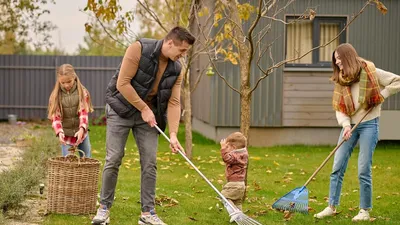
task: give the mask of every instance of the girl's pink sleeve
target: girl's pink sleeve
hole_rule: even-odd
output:
[[[87,131],[88,125],[88,111],[83,108],[85,107],[81,107],[81,109],[79,111],[79,119],[80,123],[79,127],[81,128],[81,127],[86,131]],[[86,89],[85,92],[84,92],[86,104],[89,104],[89,95]]]
[[[58,109],[54,115],[53,114],[52,121],[52,127],[54,130],[56,134],[57,137],[60,132],[63,132],[62,122],[61,115],[59,110]]]

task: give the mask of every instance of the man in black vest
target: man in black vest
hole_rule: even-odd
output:
[[[163,40],[148,39],[144,38],[130,45],[127,49],[121,64],[112,78],[107,88],[106,95],[106,104],[107,127],[106,140],[106,160],[103,172],[100,205],[96,215],[93,219],[92,224],[109,224],[110,209],[113,203],[119,168],[121,164],[128,135],[131,128],[140,154],[141,174],[141,215],[138,224],[147,224],[166,225],[157,215],[155,209],[156,159],[157,146],[159,134],[154,127],[156,123],[161,129],[165,129],[167,120],[169,125],[170,147],[173,153],[183,149],[177,138],[180,115],[180,91],[182,80],[180,58],[185,55],[191,45],[195,42],[195,38],[183,27],[174,27]]]

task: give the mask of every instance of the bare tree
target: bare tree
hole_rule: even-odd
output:
[[[345,26],[337,35],[327,42],[309,49],[296,55],[290,59],[276,60],[272,54],[272,48],[276,39],[271,38],[271,33],[274,23],[280,23],[285,26],[305,20],[313,20],[316,14],[315,10],[309,8],[305,9],[303,14],[299,16],[294,20],[287,22],[281,19],[282,15],[296,0],[281,1],[277,0],[258,0],[256,5],[252,5],[248,3],[239,4],[237,0],[218,0],[215,4],[215,9],[213,13],[215,16],[214,27],[220,27],[216,33],[216,41],[214,47],[216,53],[209,54],[210,62],[213,66],[217,74],[229,88],[240,95],[240,103],[241,107],[240,118],[240,130],[247,138],[249,137],[250,119],[252,95],[262,81],[266,78],[276,69],[290,62],[298,60],[318,49],[327,46],[335,40],[352,24],[354,20],[364,12],[367,6],[375,4],[382,13],[386,13],[386,7],[378,0],[367,0],[358,13],[355,14]],[[215,54],[224,59],[224,63],[230,63],[234,66],[238,66],[240,73],[240,88],[238,89],[228,82],[226,74],[218,70],[218,64],[221,63],[215,61]],[[251,65],[255,61],[259,71],[262,75],[256,79],[255,83],[252,87],[250,82],[252,74],[250,73]],[[261,64],[261,61],[268,59],[270,65]],[[268,24],[261,27],[261,21],[268,21]]]

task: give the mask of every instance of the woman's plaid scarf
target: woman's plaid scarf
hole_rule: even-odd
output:
[[[378,80],[376,76],[376,69],[373,63],[364,61],[362,64],[363,67],[360,74],[359,87],[359,94],[358,101],[362,107],[367,110],[370,108],[380,104],[385,100],[381,95]],[[355,109],[352,97],[351,90],[351,85],[345,86],[341,85],[336,81],[335,85],[332,102],[334,110],[342,112],[350,116],[355,113]]]

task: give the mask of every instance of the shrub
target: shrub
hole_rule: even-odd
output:
[[[58,143],[52,139],[51,140],[39,138],[39,139],[33,138],[32,143],[23,154],[21,161],[17,162],[16,166],[9,170],[0,173],[0,208],[3,212],[7,212],[8,210],[17,208],[24,199],[26,195],[33,187],[37,186],[42,178],[44,178],[46,171],[46,163],[47,159],[54,156],[58,149]],[[54,136],[51,134],[45,135],[49,137]]]

